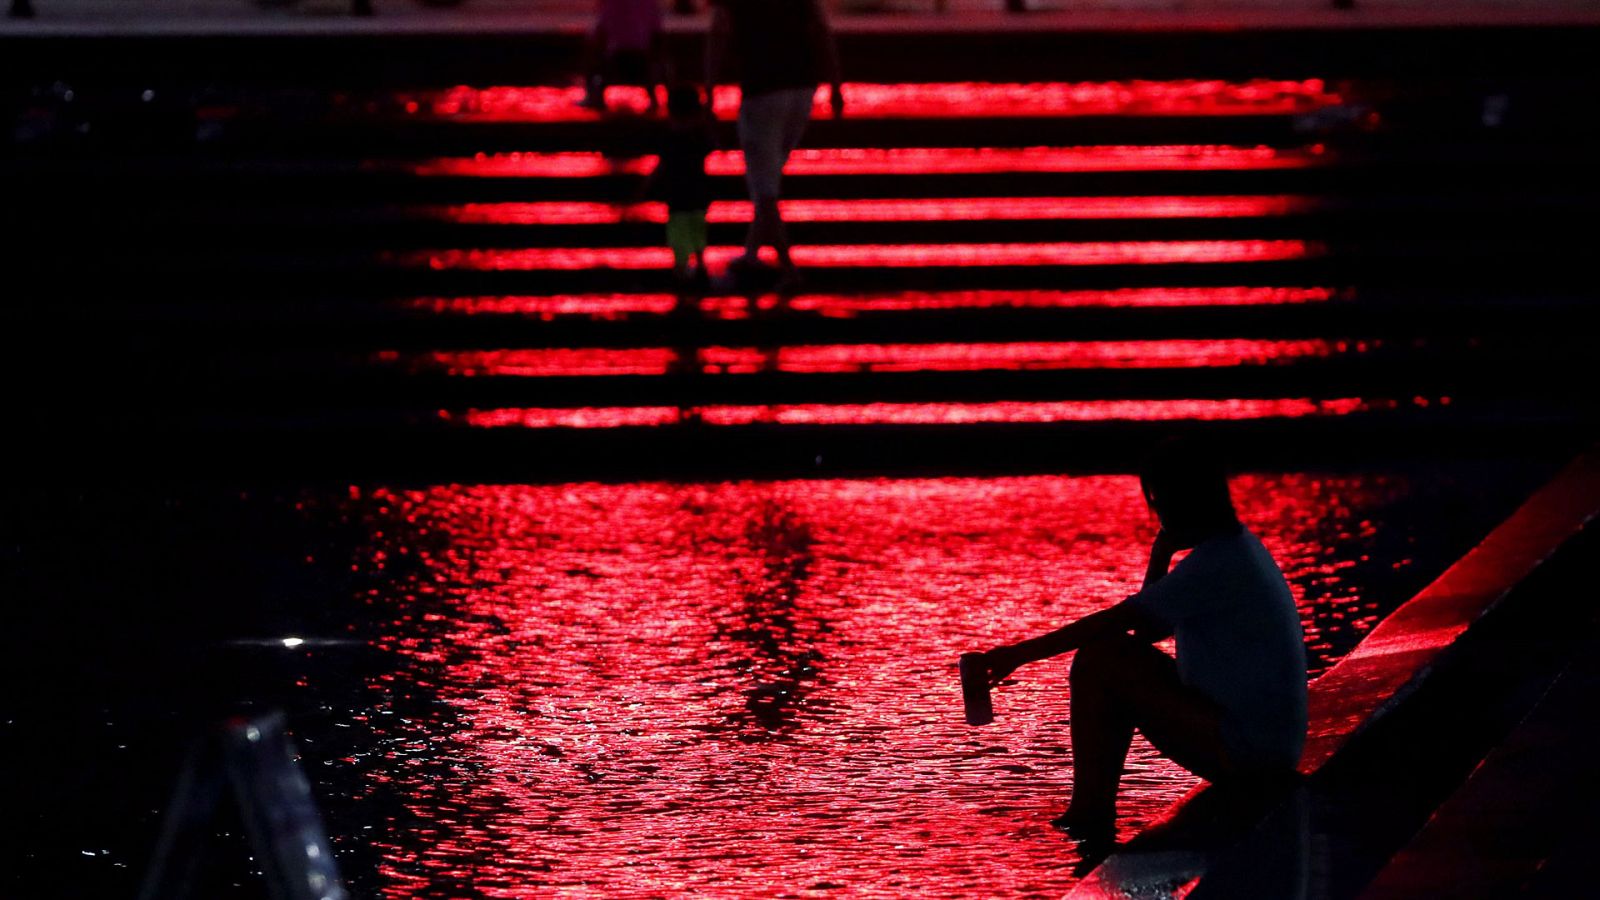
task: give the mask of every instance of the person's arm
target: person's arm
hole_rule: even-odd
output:
[[[1115,634],[1135,634],[1143,638],[1158,639],[1163,628],[1147,614],[1126,601],[1079,619],[1045,635],[990,650],[985,654],[990,686],[995,685],[1023,665],[1048,659],[1077,649],[1096,640]]]
[[[837,48],[837,42],[821,0],[812,0],[813,11],[810,41],[818,62],[821,75],[830,85],[831,110],[835,118],[842,118],[844,111],[845,102],[842,86],[842,77]]]
[[[1151,547],[1151,552],[1142,587],[1148,588],[1168,574],[1171,566],[1171,561],[1178,548],[1165,531],[1159,531]]]
[[[711,3],[712,18],[706,46],[705,73],[705,84],[709,102],[714,97],[715,89],[721,78],[726,64],[727,52],[731,31],[731,24],[728,11],[721,3]]]

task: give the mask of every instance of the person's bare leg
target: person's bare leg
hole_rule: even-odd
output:
[[[765,201],[770,207],[769,217],[772,245],[775,249],[779,266],[786,271],[791,271],[795,268],[790,252],[790,246],[787,234],[786,224],[782,218],[779,200],[775,197]]]
[[[752,204],[752,219],[747,231],[744,250],[745,257],[752,262],[758,258],[759,251],[762,246],[770,242],[766,235],[770,229],[768,221],[770,215],[766,198],[757,197]]]
[[[777,251],[780,265],[792,267],[784,224],[781,220],[777,197],[758,197],[753,204],[752,221],[745,241],[745,253],[752,261],[758,258],[760,247],[771,246]]]
[[[1120,661],[1127,653],[1119,640],[1098,642],[1077,650],[1070,672],[1071,719],[1070,724],[1073,758],[1073,787],[1069,810],[1057,822],[1064,825],[1110,824],[1114,821],[1116,795],[1134,731],[1134,723],[1117,701],[1114,685],[1119,676]]]
[[[1093,643],[1078,651],[1071,670],[1071,730],[1075,763],[1073,795],[1069,810],[1060,822],[1069,826],[1108,827],[1114,819],[1116,794],[1134,729],[1140,730],[1159,751],[1200,776],[1215,780],[1232,769],[1221,737],[1221,713],[1209,700],[1181,684],[1174,659],[1149,644],[1126,636]]]

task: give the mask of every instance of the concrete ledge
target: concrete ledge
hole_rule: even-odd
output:
[[[842,34],[1034,34],[1275,31],[1282,30],[1353,31],[1379,29],[1496,28],[1600,25],[1600,6],[1574,0],[1535,4],[1458,2],[1425,4],[1363,2],[1352,10],[1335,9],[1331,3],[1223,2],[1175,7],[1157,3],[1100,2],[1012,15],[996,10],[962,9],[943,14],[933,12],[931,0],[927,10],[874,13],[835,13],[833,26]],[[374,17],[350,17],[348,3],[325,0],[295,8],[263,8],[245,0],[233,3],[200,2],[149,4],[95,0],[34,0],[34,19],[0,19],[0,37],[152,37],[245,35],[258,36],[501,36],[583,35],[592,27],[593,13],[585,3],[485,2],[470,0],[456,8],[427,7],[417,3],[374,2]],[[668,34],[702,34],[710,17],[702,14],[668,17]]]
[[[1540,72],[1578,79],[1592,76],[1590,49],[1600,25],[1600,10],[1592,6],[1525,9],[1450,5],[1433,8],[1346,11],[1316,9],[1166,11],[1106,10],[1052,14],[841,17],[837,23],[844,72],[857,81],[993,80],[997,81],[1291,77],[1353,78],[1402,75],[1469,78]],[[371,19],[272,15],[240,3],[246,14],[236,18],[56,17],[42,4],[37,19],[0,21],[0,75],[27,83],[106,81],[145,84],[228,82],[324,86],[566,83],[579,66],[589,18],[536,13],[383,14]],[[667,31],[667,52],[677,70],[693,75],[703,67],[703,19],[675,22]]]
[[[1591,447],[1536,493],[1477,546],[1419,594],[1385,619],[1356,649],[1310,685],[1310,738],[1299,769],[1304,775],[1316,772],[1341,748],[1383,718],[1424,682],[1442,653],[1600,512],[1600,447]],[[1184,818],[1195,817],[1215,789],[1207,785],[1190,794],[1131,842],[1128,849],[1107,859],[1069,894],[1072,899],[1166,897],[1188,891],[1206,872],[1209,860],[1205,852],[1177,853],[1170,845]]]

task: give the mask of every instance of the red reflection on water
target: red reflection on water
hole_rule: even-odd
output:
[[[1315,200],[1304,196],[1275,195],[1267,196],[1185,196],[952,198],[918,199],[785,200],[781,205],[785,220],[792,222],[1043,220],[1279,217],[1303,213],[1315,208]],[[509,202],[467,204],[427,210],[429,216],[463,224],[504,225],[583,225],[634,222],[665,223],[668,215],[663,203],[617,204],[574,202]],[[706,213],[709,222],[744,223],[751,220],[752,210],[749,201],[714,201]]]
[[[1395,400],[1351,398],[1321,399],[1291,398],[1252,398],[1242,399],[1029,401],[839,404],[715,405],[683,409],[683,419],[720,427],[760,424],[821,426],[850,425],[902,425],[1037,424],[1104,421],[1234,421],[1273,418],[1332,417],[1397,409],[1403,404]],[[631,421],[633,407],[570,409],[534,408],[475,410],[456,415],[442,410],[440,416],[476,427],[569,428],[617,427],[635,424],[673,424],[680,420],[660,414],[662,421]]]
[[[1046,243],[809,245],[795,246],[791,252],[797,265],[843,267],[1011,266],[1221,263],[1288,261],[1322,254],[1321,244],[1298,240],[1218,240],[1214,241],[1138,241]],[[664,269],[673,266],[672,251],[666,247],[606,247],[590,248],[542,247],[513,249],[455,249],[382,254],[382,259],[406,266],[424,266],[437,270],[512,271],[610,269]],[[707,261],[724,264],[743,251],[736,247],[714,247],[707,249]]]
[[[845,83],[853,116],[876,118],[1060,117],[1065,116],[1206,116],[1283,115],[1343,102],[1319,78],[1299,81],[1258,79],[1245,82],[1198,80],[1061,83]],[[583,98],[582,87],[528,86],[457,87],[438,93],[398,97],[407,113],[482,122],[566,122],[594,120],[598,114],[578,105]],[[606,94],[613,112],[646,113],[649,96],[641,89],[618,89]],[[718,117],[731,118],[737,113],[741,95],[737,86],[720,86],[714,91],[713,106]],[[814,101],[816,116],[826,115],[828,94],[820,86]]]
[[[879,175],[1029,173],[1090,173],[1156,171],[1248,171],[1309,168],[1331,162],[1323,145],[1290,148],[1213,145],[1102,145],[1071,147],[987,148],[801,148],[792,154],[784,170],[789,175]],[[656,167],[656,156],[608,157],[596,152],[512,152],[432,159],[404,165],[405,170],[419,176],[584,178],[611,175],[645,175]],[[707,160],[707,170],[711,175],[735,177],[745,173],[742,151],[714,151]],[[371,161],[365,168],[382,170],[387,164]]]
[[[357,794],[375,797],[392,816],[365,839],[381,858],[382,896],[535,895],[752,897],[826,884],[846,895],[1059,896],[1071,885],[1074,845],[1042,824],[1065,804],[1072,761],[1066,661],[1041,665],[996,694],[997,723],[979,730],[961,723],[956,654],[1046,631],[1135,591],[1155,528],[1132,476],[1022,478],[652,484],[481,485],[371,491],[351,512],[374,531],[373,557],[408,558],[369,598],[374,642],[396,665],[372,677],[371,752]],[[1373,523],[1408,485],[1379,477],[1242,475],[1233,484],[1243,518],[1283,565],[1304,618],[1331,607],[1364,614],[1367,602],[1348,582],[1343,564],[1367,550]],[[1130,758],[1120,810],[1131,832],[1195,783],[1139,740]]]

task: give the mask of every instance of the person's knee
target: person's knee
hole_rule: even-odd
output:
[[[1128,660],[1138,647],[1132,639],[1126,636],[1111,636],[1088,643],[1077,650],[1068,676],[1075,681],[1092,680],[1102,680],[1115,677],[1118,672],[1126,669]]]

